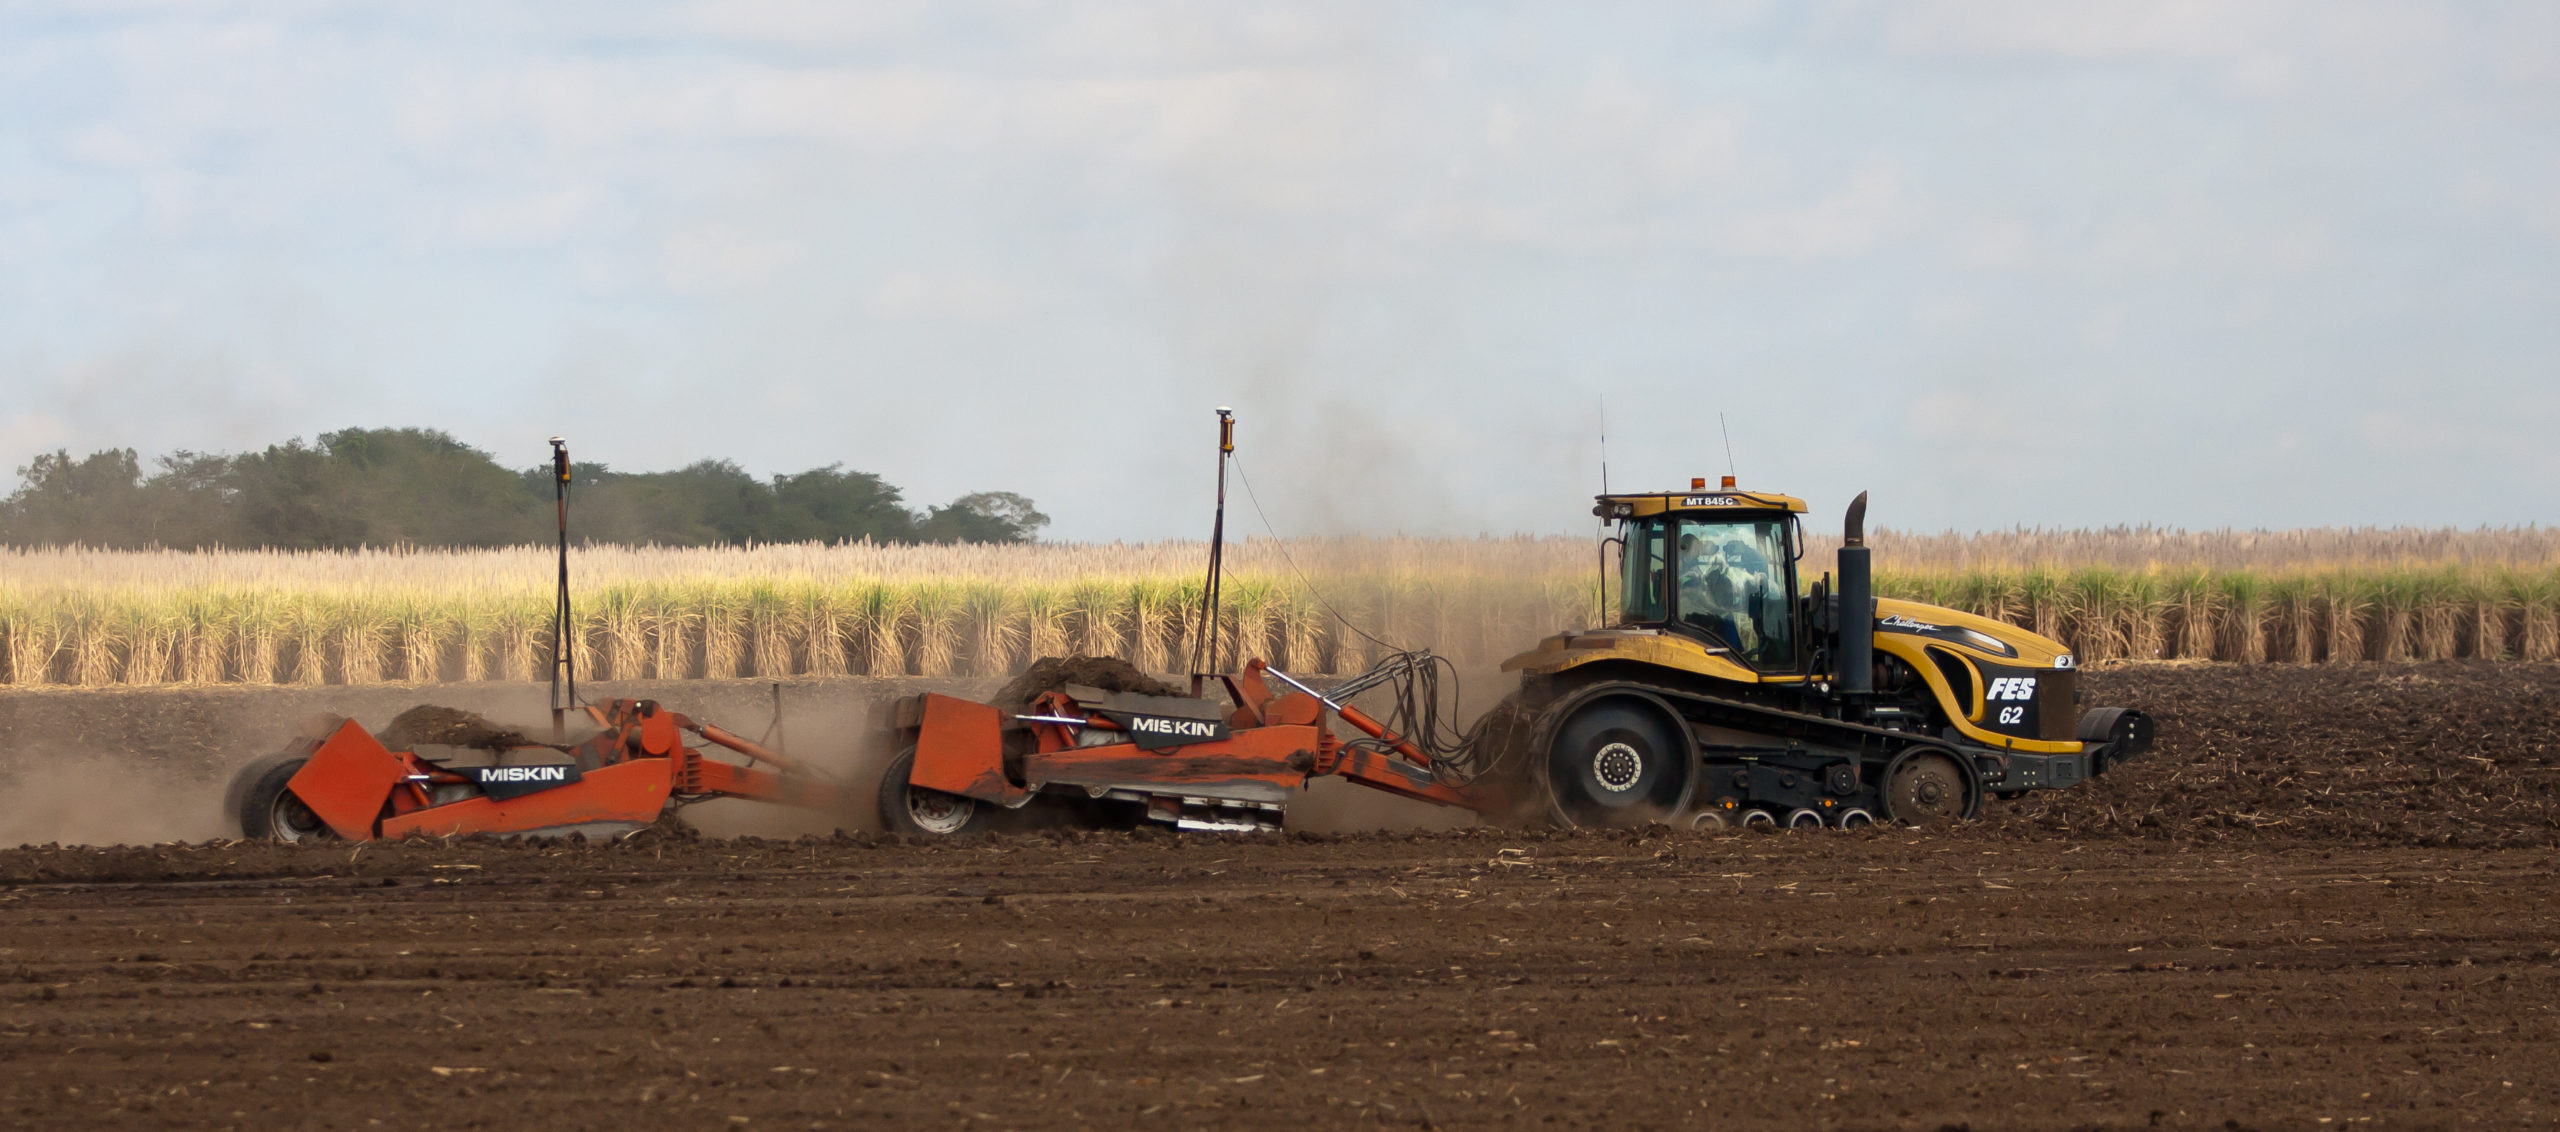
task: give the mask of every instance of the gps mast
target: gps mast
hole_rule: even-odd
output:
[[[1202,623],[1195,637],[1190,666],[1190,695],[1196,698],[1201,695],[1210,669],[1215,667],[1219,634],[1218,615],[1221,597],[1223,522],[1226,499],[1227,465],[1233,451],[1233,413],[1229,407],[1221,406],[1215,410],[1219,420],[1218,487],[1206,577],[1204,582]]]
[[[549,440],[553,453],[558,541],[557,589],[552,636],[551,693],[552,742],[566,742],[566,716],[576,701],[573,652],[567,641],[572,624],[567,549],[567,497],[571,480],[570,463],[563,438],[555,436]]]

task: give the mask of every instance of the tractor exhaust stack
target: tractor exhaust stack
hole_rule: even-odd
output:
[[[1874,609],[1870,550],[1863,542],[1863,524],[1868,495],[1862,491],[1847,508],[1842,545],[1838,553],[1839,594],[1838,639],[1835,681],[1839,691],[1848,694],[1868,694],[1873,692]]]

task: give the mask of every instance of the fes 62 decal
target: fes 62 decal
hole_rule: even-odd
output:
[[[1986,703],[1997,708],[1994,722],[2000,725],[2012,727],[2030,723],[2029,713],[2034,699],[2037,678],[2030,675],[1992,678],[1986,692]]]

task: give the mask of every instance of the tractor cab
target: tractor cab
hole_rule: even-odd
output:
[[[1799,517],[1807,508],[1802,500],[1789,496],[1736,490],[1728,476],[1720,489],[1708,490],[1703,479],[1693,480],[1690,492],[1600,496],[1595,513],[1618,524],[1621,562],[1616,620],[1621,627],[1657,629],[1697,639],[1762,673],[1800,672],[1806,651],[1796,568],[1803,547]]]

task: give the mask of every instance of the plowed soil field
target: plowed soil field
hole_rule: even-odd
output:
[[[664,827],[618,843],[201,844],[0,851],[0,1121],[23,1127],[428,1127],[1307,1126],[2270,1127],[2541,1125],[2560,1119],[2560,838],[2553,817],[2560,667],[2457,664],[2354,669],[2135,668],[2091,673],[2092,697],[2160,711],[2163,749],[2079,791],[1990,808],[1984,821],[1952,833],[1551,833],[1487,828],[1241,838],[1063,832],[918,845],[864,833],[725,839]],[[0,744],[93,718],[101,732],[202,709],[67,691],[0,700]],[[126,770],[136,782],[183,781],[233,753],[176,740]]]

